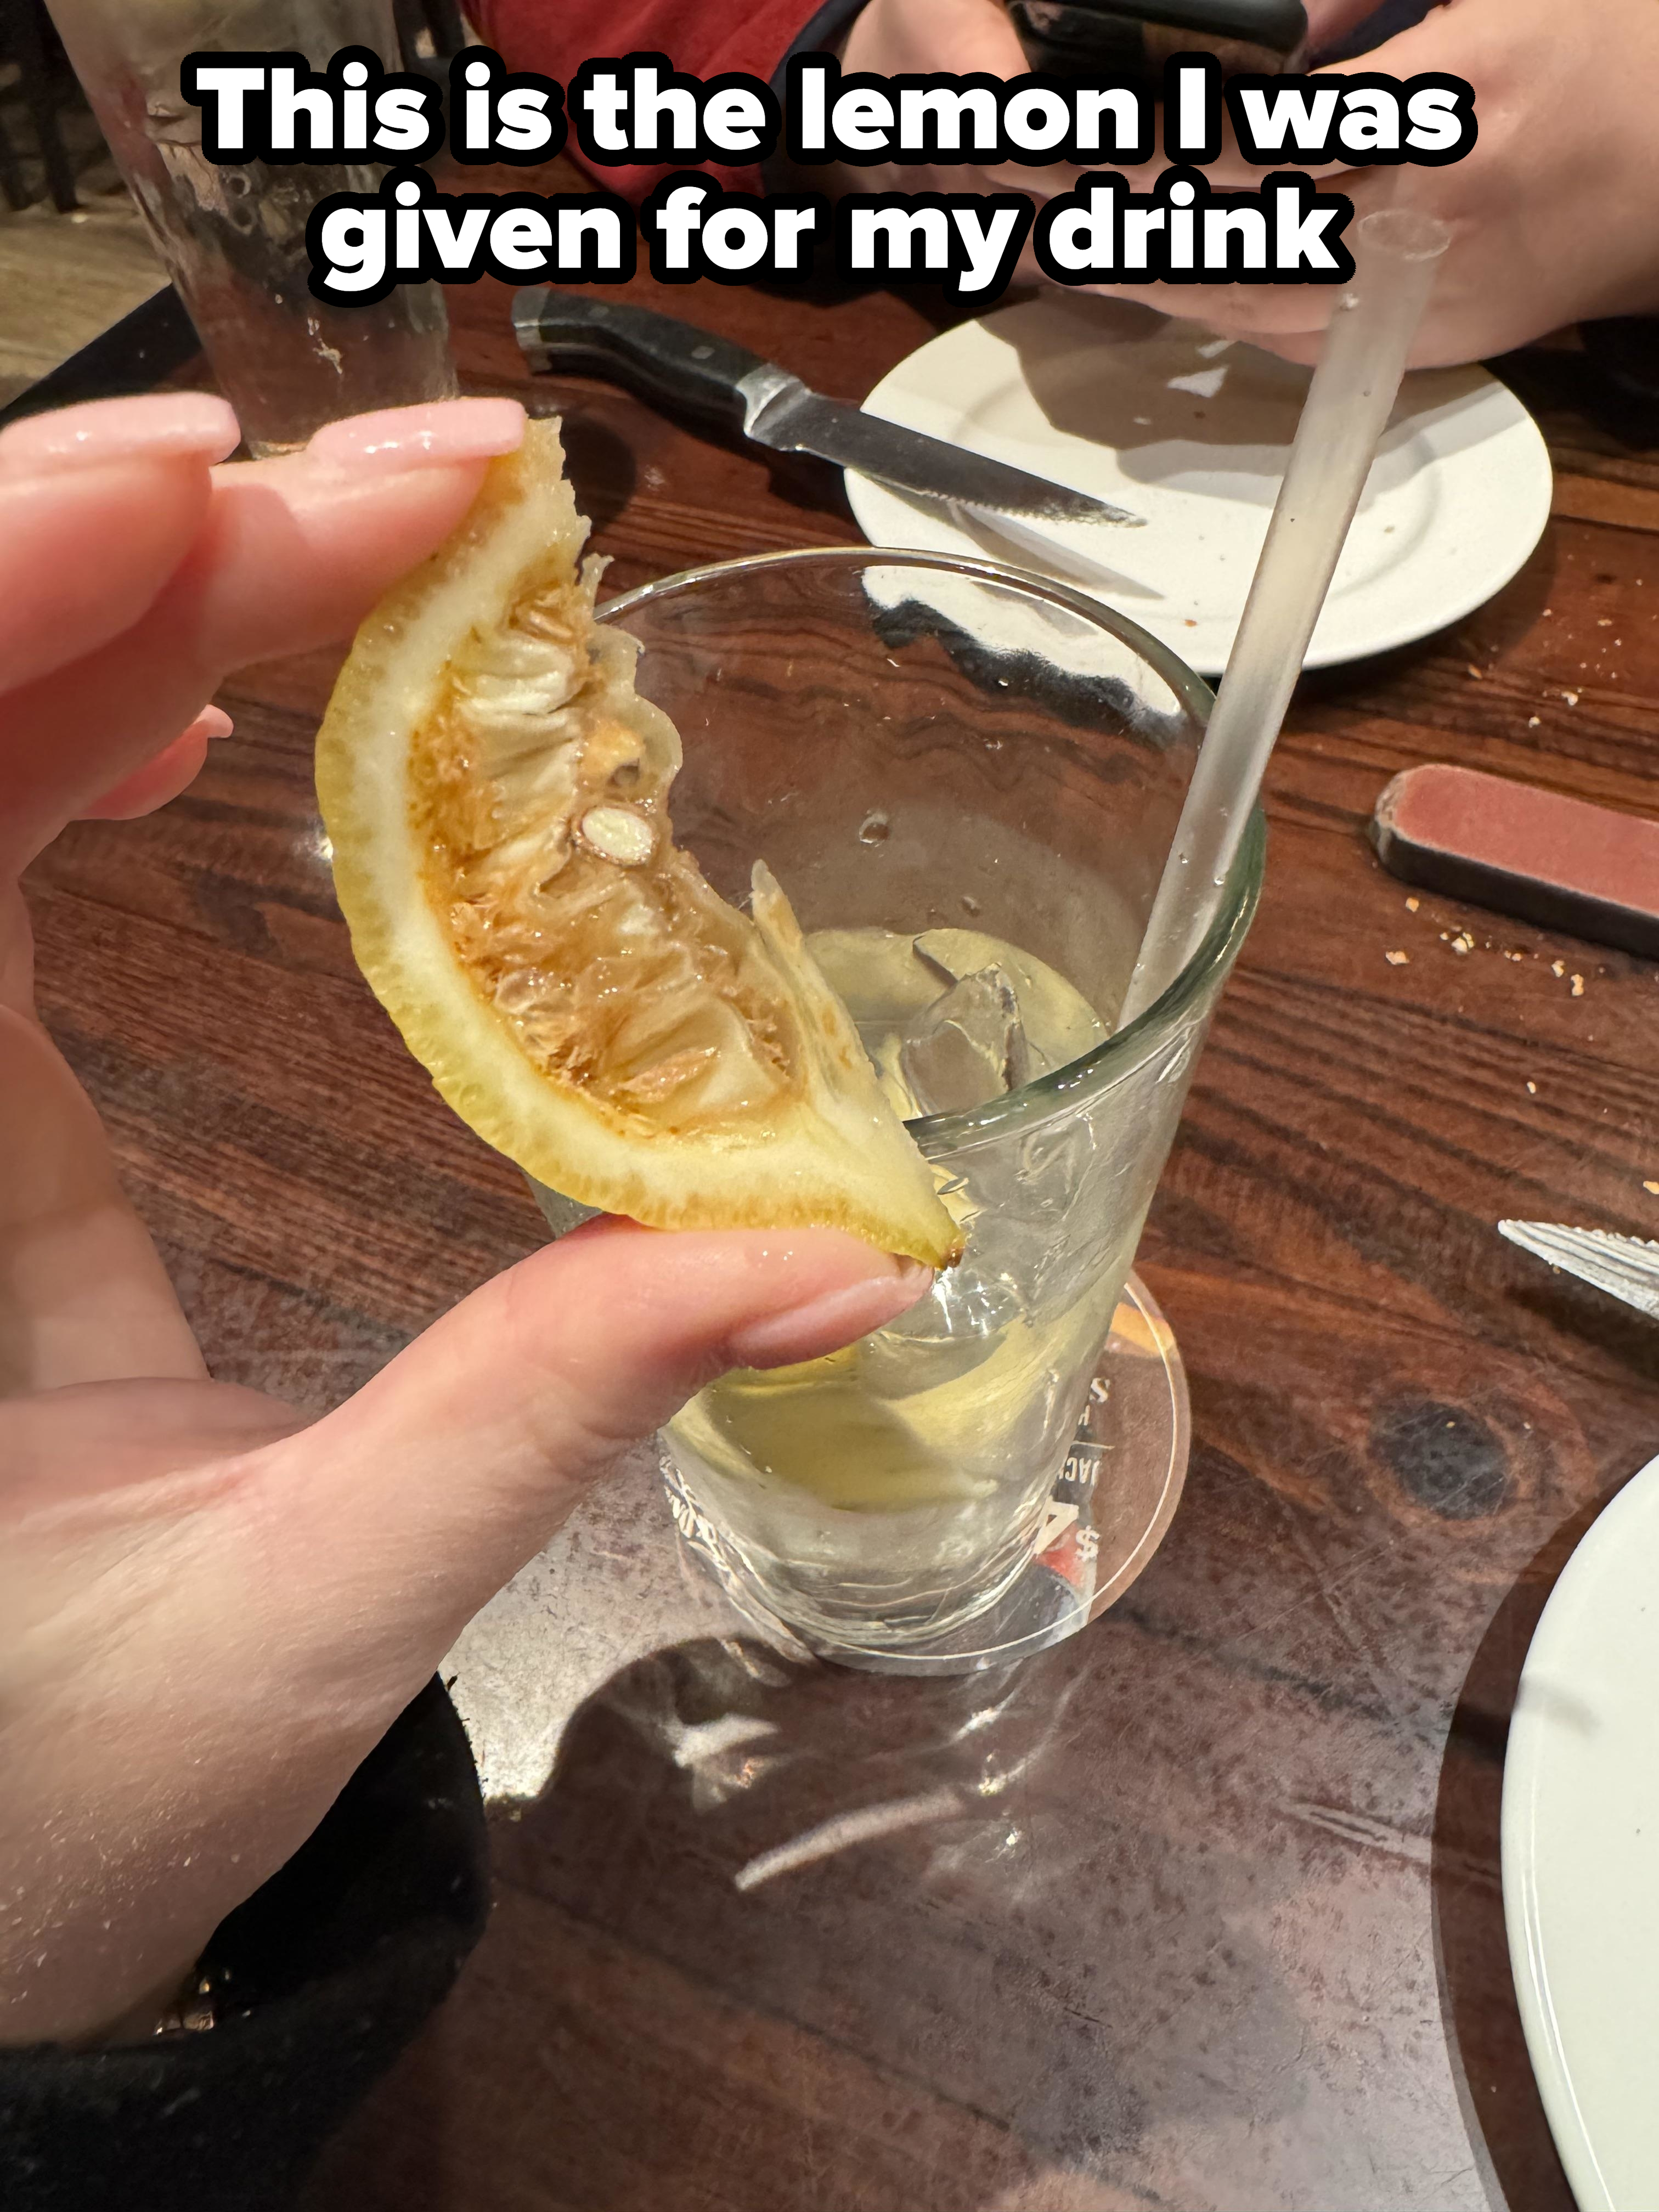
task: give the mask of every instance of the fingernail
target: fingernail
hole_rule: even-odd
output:
[[[894,1260],[891,1273],[846,1285],[789,1311],[769,1316],[736,1332],[727,1346],[735,1364],[759,1367],[785,1364],[820,1356],[850,1343],[879,1328],[916,1304],[932,1285],[933,1271],[911,1260]]]
[[[235,448],[241,436],[234,411],[222,398],[206,393],[180,392],[131,397],[90,403],[28,417],[0,432],[0,469],[11,475],[40,475],[94,466],[133,458],[199,457],[210,462],[222,459]]]
[[[195,734],[210,741],[226,738],[233,732],[234,726],[232,718],[223,710],[215,706],[209,706],[202,710],[194,720],[185,734]]]
[[[457,461],[491,458],[517,450],[523,439],[526,416],[519,402],[501,398],[472,398],[375,411],[328,423],[313,434],[307,449],[308,456],[356,472],[386,472]]]

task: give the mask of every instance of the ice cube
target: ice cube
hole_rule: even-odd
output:
[[[918,934],[912,941],[916,959],[947,983],[993,967],[1006,976],[1013,988],[1025,1042],[1029,1072],[1021,1080],[1051,1072],[1095,1049],[1109,1033],[1085,1000],[1059,972],[1030,954],[978,931],[938,927]]]
[[[927,1113],[968,1111],[1029,1080],[1030,1057],[1014,985],[1001,966],[993,965],[961,978],[905,1026],[897,1060],[905,1085]]]

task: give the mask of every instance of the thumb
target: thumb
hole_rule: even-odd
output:
[[[494,1279],[437,1323],[344,1407],[310,1428],[265,1447],[248,1469],[264,1523],[264,1564],[320,1644],[347,1622],[358,1664],[369,1657],[364,1637],[418,1685],[466,1621],[546,1540],[586,1488],[631,1443],[648,1437],[700,1387],[732,1365],[776,1366],[817,1357],[852,1342],[915,1304],[932,1280],[927,1270],[836,1231],[659,1233],[615,1219],[592,1223]]]

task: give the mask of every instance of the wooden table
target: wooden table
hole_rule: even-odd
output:
[[[1551,1580],[1597,1510],[1659,1443],[1659,1332],[1499,1243],[1500,1214],[1659,1231],[1659,979],[1652,964],[1407,891],[1378,868],[1362,831],[1382,783],[1412,763],[1453,758],[1630,809],[1651,808],[1659,720],[1659,470],[1575,412],[1567,361],[1547,422],[1559,476],[1554,524],[1514,585],[1453,633],[1304,683],[1270,775],[1268,890],[1194,1087],[1139,1262],[1186,1350],[1195,1434],[1187,1498],[1164,1549],[1121,1605],[1087,1633],[994,1686],[758,1675],[640,1601],[629,1662],[585,1688],[540,1801],[499,1825],[496,1919],[453,1999],[328,2155],[311,2212],[1102,2212],[1143,2205],[1232,2212],[1570,2212],[1522,2044],[1504,1947],[1498,1863],[1500,1762],[1517,1668]],[[101,1107],[219,1375],[330,1405],[451,1301],[538,1241],[519,1178],[450,1118],[356,978],[319,852],[308,751],[333,663],[321,657],[246,674],[226,694],[238,726],[190,794],[143,824],[76,827],[34,871],[43,1011]],[[617,589],[691,562],[857,534],[831,478],[780,478],[592,383],[525,379],[495,283],[450,295],[467,381],[564,410],[576,481]],[[930,332],[925,295],[817,301],[707,285],[659,299],[852,398]],[[666,1530],[645,1487],[573,1550],[560,1619],[659,1586]],[[744,1890],[737,1870],[835,1814],[898,1804],[893,1826]],[[696,1728],[736,1712],[770,1729],[726,1751]]]

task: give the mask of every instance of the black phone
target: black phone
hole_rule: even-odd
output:
[[[1065,76],[1103,76],[1161,94],[1165,63],[1179,52],[1209,52],[1216,57],[1228,75],[1252,72],[1277,74],[1298,68],[1307,57],[1308,24],[1302,0],[1007,0],[1009,12],[1032,70]]]

